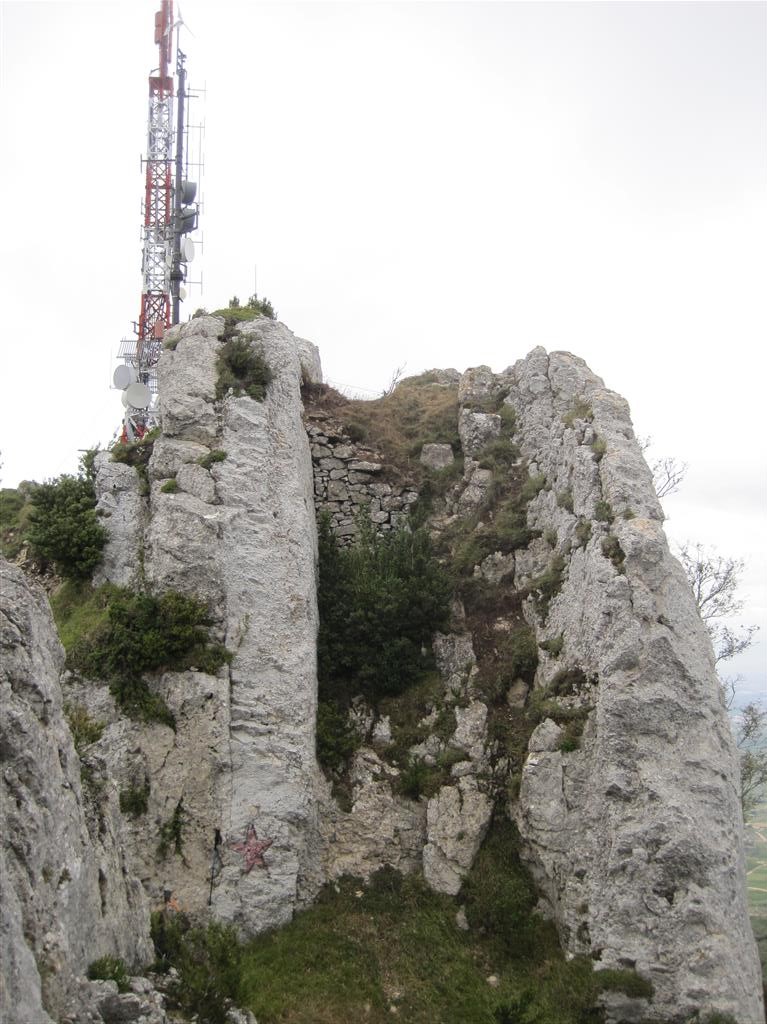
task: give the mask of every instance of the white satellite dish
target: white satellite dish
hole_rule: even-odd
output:
[[[146,385],[140,382],[135,382],[126,389],[127,404],[135,408],[143,409],[149,406],[151,399],[151,391]]]
[[[123,407],[127,408],[129,403],[128,404],[128,400],[127,395],[125,390],[123,390],[121,394],[121,400]]]
[[[187,295],[186,289],[182,286],[181,287],[180,285],[178,295],[179,293],[179,299],[183,301],[184,300],[186,299]]]
[[[113,377],[113,383],[116,388],[123,390],[129,386],[137,380],[136,372],[134,368],[126,364],[117,367],[114,372]]]
[[[189,263],[194,259],[195,251],[194,243],[192,239],[187,237],[183,237],[180,242],[181,258],[183,262]]]

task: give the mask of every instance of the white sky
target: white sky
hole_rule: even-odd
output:
[[[700,540],[745,561],[742,621],[762,625],[761,641],[733,670],[745,674],[744,696],[765,690],[767,587],[764,300],[767,261],[767,5],[760,3],[243,3],[184,1],[190,86],[208,90],[192,111],[206,122],[201,255],[191,267],[205,288],[192,291],[186,312],[249,297],[257,283],[288,327],[319,345],[327,378],[377,392],[403,362],[409,375],[434,366],[509,365],[537,344],[574,351],[629,401],[638,434],[652,435],[656,454],[673,454],[691,465],[680,495],[666,501],[671,538]],[[3,231],[0,240],[3,399],[0,416],[3,486],[75,470],[78,449],[109,441],[121,418],[119,394],[109,388],[118,343],[139,316],[140,235],[148,73],[157,61],[152,19],[160,2],[25,2],[0,6]]]

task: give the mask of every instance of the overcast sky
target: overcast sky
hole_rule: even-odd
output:
[[[402,363],[409,375],[434,366],[490,365],[500,371],[537,345],[575,352],[630,402],[637,434],[652,436],[656,454],[671,454],[691,465],[681,492],[665,502],[670,538],[699,540],[746,562],[741,592],[747,604],[739,621],[762,625],[761,641],[733,670],[745,673],[744,696],[765,689],[767,605],[765,302],[767,218],[767,6],[761,3],[305,3],[241,4],[187,0],[181,4],[191,86],[206,90],[192,117],[205,121],[202,231],[192,276],[204,280],[187,301],[186,313],[249,297],[256,284],[291,329],[319,345],[327,378],[364,392],[379,393]],[[0,168],[4,213],[0,246],[3,336],[0,429],[3,486],[75,470],[78,449],[109,442],[121,419],[120,394],[109,388],[118,344],[138,317],[140,299],[142,156],[146,141],[147,76],[158,60],[152,34],[156,2],[49,3],[3,2],[0,96],[4,156]]]

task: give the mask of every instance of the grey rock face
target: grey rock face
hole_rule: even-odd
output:
[[[423,446],[418,460],[429,468],[437,470],[442,469],[450,465],[454,462],[454,456],[452,448],[449,444],[444,444],[430,443]]]
[[[93,577],[96,586],[109,581],[119,586],[129,586],[136,582],[140,568],[140,555],[146,518],[147,502],[140,492],[140,479],[135,469],[131,466],[112,461],[111,453],[104,451],[97,455],[93,463],[96,471],[97,512],[108,533],[108,538],[102,561]]]
[[[459,414],[459,434],[463,451],[467,456],[472,457],[489,441],[499,436],[501,428],[501,419],[500,415],[492,413],[475,412],[462,407]]]
[[[736,758],[729,724],[722,704],[709,641],[681,567],[669,553],[649,472],[634,437],[625,401],[612,393],[576,356],[537,349],[507,372],[512,384],[508,400],[519,415],[519,443],[534,469],[546,474],[547,486],[529,506],[529,525],[542,529],[555,525],[565,565],[561,590],[552,602],[544,635],[564,637],[560,662],[541,664],[536,684],[547,684],[558,667],[579,668],[597,680],[580,748],[567,754],[558,749],[554,723],[544,722],[535,733],[524,771],[517,816],[535,878],[546,896],[567,951],[597,956],[601,967],[632,965],[656,987],[654,1001],[641,1007],[642,1020],[684,1020],[696,1010],[729,1013],[742,1022],[761,1020],[760,975],[747,915]],[[522,586],[536,570],[542,550],[532,545],[526,559],[517,557],[516,583]],[[631,1001],[614,993],[608,1003],[609,1020],[635,1019]],[[591,520],[591,538],[582,546],[574,533],[578,520]],[[609,503],[613,525],[594,517],[598,502]],[[573,513],[559,506],[556,495],[568,488],[572,493]],[[542,624],[530,602],[525,612],[539,630]]]
[[[121,819],[113,791],[86,793],[80,777],[80,764],[64,714],[59,679],[64,659],[45,595],[17,569],[0,560],[0,737],[2,845],[0,849],[0,937],[4,982],[0,989],[0,1017],[9,1024],[47,1021],[62,1014],[77,993],[77,975],[84,973],[90,961],[107,954],[120,956],[129,963],[146,961],[151,955],[147,905],[139,881],[132,876],[124,855]]]

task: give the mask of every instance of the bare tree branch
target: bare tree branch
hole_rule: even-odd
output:
[[[402,378],[404,370],[407,364],[405,363],[395,369],[389,383],[382,393],[380,397],[385,398],[392,394],[395,389]]]
[[[678,461],[673,457],[666,456],[654,460],[650,466],[652,472],[656,495],[660,499],[676,492],[679,488],[689,468],[687,463]]]

